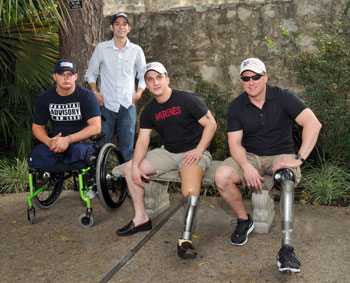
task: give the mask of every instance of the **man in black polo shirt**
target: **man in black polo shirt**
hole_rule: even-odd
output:
[[[311,152],[316,143],[319,132],[322,126],[312,111],[295,95],[291,91],[274,86],[267,85],[268,77],[264,63],[256,58],[250,58],[243,61],[240,68],[240,75],[244,92],[230,103],[227,112],[227,127],[229,147],[231,155],[216,171],[215,180],[220,194],[233,210],[238,217],[237,226],[231,237],[231,244],[236,245],[244,245],[248,239],[248,234],[254,230],[254,224],[250,215],[246,212],[238,186],[262,190],[263,175],[271,175],[280,168],[290,168],[293,172],[297,184],[301,179],[300,166]],[[282,246],[277,257],[280,271],[288,270],[294,272],[300,272],[300,262],[296,259],[293,246],[287,241],[282,240]],[[297,155],[295,155],[292,134],[293,121],[303,127],[302,136],[302,143]]]

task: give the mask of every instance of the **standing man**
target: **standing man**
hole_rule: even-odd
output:
[[[127,163],[124,169],[124,173],[133,202],[135,213],[133,220],[128,224],[116,232],[120,236],[128,236],[138,232],[152,229],[151,221],[146,212],[144,197],[144,186],[141,178],[149,179],[148,175],[164,173],[175,169],[179,170],[182,179],[181,192],[187,199],[187,205],[184,222],[184,228],[182,236],[177,244],[178,254],[181,258],[196,258],[196,252],[191,240],[195,212],[199,198],[203,174],[209,168],[212,158],[207,149],[216,130],[216,122],[209,110],[197,94],[169,88],[170,79],[162,63],[154,62],[146,66],[145,78],[147,87],[154,98],[143,110],[140,120],[140,128],[133,159]],[[153,149],[147,153],[151,133],[153,128],[159,133],[164,143],[164,148]]]
[[[53,77],[56,83],[56,86],[44,92],[37,100],[32,127],[33,134],[41,143],[34,148],[31,154],[29,162],[29,166],[33,168],[40,168],[45,166],[54,165],[59,161],[63,161],[66,165],[84,165],[85,156],[87,148],[91,147],[92,143],[84,143],[83,141],[101,132],[101,116],[99,106],[96,98],[92,92],[82,87],[76,85],[77,76],[75,64],[68,60],[59,60],[54,67]],[[47,134],[46,127],[49,120],[51,123],[51,130],[52,138]]]
[[[111,141],[114,134],[115,125],[117,122],[117,129],[120,149],[125,161],[131,160],[133,151],[136,116],[136,109],[135,105],[140,98],[145,88],[144,76],[144,71],[146,63],[144,54],[140,46],[130,42],[127,36],[131,29],[128,17],[123,13],[117,13],[112,18],[110,29],[113,33],[113,37],[111,40],[99,43],[94,51],[90,61],[85,75],[85,79],[88,83],[90,88],[94,93],[101,108],[102,115],[106,118],[102,123],[102,131],[106,134],[105,141],[106,143]],[[101,88],[98,92],[96,85],[96,81],[99,74],[101,78]],[[135,78],[139,79],[137,91],[135,91]]]
[[[244,245],[248,239],[248,234],[253,231],[254,225],[251,216],[246,212],[238,186],[262,190],[262,175],[268,174],[273,175],[279,168],[285,168],[281,171],[285,176],[284,181],[292,183],[292,190],[282,190],[281,202],[282,206],[286,204],[285,200],[289,201],[287,209],[293,205],[293,199],[290,195],[294,189],[294,179],[296,184],[301,180],[300,165],[305,161],[315,145],[322,126],[314,114],[297,96],[287,89],[282,89],[276,86],[267,85],[268,77],[264,63],[256,58],[250,58],[243,61],[240,68],[240,75],[244,92],[229,104],[227,112],[227,123],[228,139],[231,156],[216,171],[215,180],[221,195],[238,217],[237,226],[231,237],[231,244],[236,245]],[[288,270],[294,272],[300,272],[300,262],[296,259],[290,237],[292,229],[292,215],[284,215],[286,207],[281,207],[283,232],[282,246],[277,256],[279,271]],[[292,130],[294,121],[303,128],[302,133],[302,143],[297,155],[294,152],[294,144],[292,136]]]

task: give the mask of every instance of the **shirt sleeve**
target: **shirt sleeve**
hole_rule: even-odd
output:
[[[309,107],[298,97],[292,92],[287,89],[283,89],[285,90],[281,92],[281,104],[282,106],[291,118],[291,119],[295,120],[298,115],[305,109]]]
[[[190,108],[192,115],[196,118],[194,119],[199,120],[208,112],[208,108],[206,105],[198,95],[194,93],[187,93],[186,96],[186,100],[184,105],[185,105]]]
[[[102,45],[98,44],[95,49],[89,62],[88,67],[85,74],[85,81],[87,81],[89,83],[94,82],[92,83],[96,83],[97,78],[99,74],[100,58],[100,52],[101,46]]]
[[[243,128],[238,116],[237,115],[238,111],[235,109],[235,105],[233,100],[229,105],[227,111],[227,132],[232,132],[242,130],[242,128]]]
[[[150,115],[148,114],[150,110],[150,104],[148,104],[143,110],[140,117],[140,128],[147,129],[152,129],[153,127],[153,126]]]
[[[139,51],[137,57],[136,63],[136,67],[138,83],[138,88],[146,89],[145,79],[144,81],[144,75],[146,67],[146,61],[144,53],[141,47],[138,48]]]
[[[91,91],[88,91],[86,94],[87,96],[85,108],[87,110],[86,115],[86,121],[94,117],[101,116],[100,108],[96,97]]]
[[[43,95],[41,95],[40,97],[39,95],[35,108],[33,123],[37,124],[38,125],[46,125],[49,120],[49,112],[48,107],[45,102],[45,99]]]

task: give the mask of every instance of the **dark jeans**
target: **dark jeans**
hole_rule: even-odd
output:
[[[46,166],[55,165],[58,161],[63,160],[63,163],[67,165],[84,166],[86,162],[84,162],[87,149],[93,146],[91,143],[76,143],[70,144],[66,151],[62,153],[56,153],[50,150],[49,147],[42,143],[34,147],[31,153],[29,161],[29,166],[32,168],[41,168]],[[93,152],[90,153],[93,154]]]
[[[102,121],[102,130],[105,134],[105,143],[111,142],[112,138],[114,134],[115,125],[117,122],[117,130],[119,142],[120,150],[126,162],[132,159],[134,143],[135,128],[136,118],[136,106],[131,106],[127,109],[121,105],[118,113],[109,110],[103,106],[101,106],[101,114],[106,118],[105,121]]]

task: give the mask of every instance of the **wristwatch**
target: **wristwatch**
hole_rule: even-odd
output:
[[[303,162],[302,163],[306,162],[305,161],[305,159],[298,154],[296,154],[295,157],[295,159],[298,159]]]

